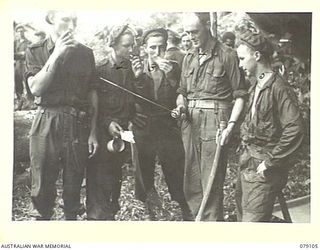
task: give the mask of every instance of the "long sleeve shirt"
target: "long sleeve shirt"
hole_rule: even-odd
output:
[[[254,114],[251,114],[254,97],[256,88],[254,84],[250,89],[249,94],[248,111],[241,127],[241,137],[244,144],[246,144],[254,150],[266,156],[265,161],[267,168],[279,166],[290,156],[296,151],[302,142],[303,138],[303,131],[302,120],[292,92],[280,76],[274,73],[261,89],[257,97],[255,110]]]

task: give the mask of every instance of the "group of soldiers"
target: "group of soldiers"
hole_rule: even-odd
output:
[[[49,11],[45,19],[52,27],[52,33],[45,39],[29,46],[26,52],[26,68],[25,79],[38,107],[30,132],[30,153],[32,184],[31,191],[33,214],[39,220],[51,220],[57,191],[55,185],[59,172],[63,169],[63,189],[64,215],[66,220],[76,220],[80,206],[80,192],[82,181],[86,171],[86,211],[88,220],[113,220],[120,208],[119,201],[122,178],[121,167],[127,160],[127,150],[115,153],[107,150],[107,142],[121,137],[124,131],[131,130],[134,135],[140,178],[135,189],[137,198],[145,202],[155,191],[154,177],[156,160],[160,162],[171,198],[180,204],[183,220],[194,220],[201,212],[201,221],[223,221],[223,188],[228,160],[228,143],[242,111],[246,116],[241,127],[241,148],[236,197],[238,221],[269,221],[277,194],[285,186],[289,168],[288,159],[298,149],[303,137],[301,119],[297,108],[283,79],[272,70],[269,58],[272,52],[267,39],[259,32],[244,30],[240,35],[237,51],[221,43],[210,33],[210,13],[185,13],[183,21],[184,33],[181,38],[186,48],[184,55],[179,49],[173,32],[160,28],[145,31],[138,45],[135,40],[135,32],[130,25],[116,26],[111,30],[108,41],[111,51],[100,66],[96,67],[93,51],[74,39],[77,17],[71,12]],[[244,73],[253,80],[249,90],[246,86]],[[144,48],[144,59],[137,51],[136,46]],[[220,155],[218,163],[214,158],[219,147]],[[215,174],[211,177],[212,167],[215,167]]]

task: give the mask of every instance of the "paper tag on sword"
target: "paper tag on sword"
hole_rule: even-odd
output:
[[[135,143],[134,136],[132,131],[122,131],[121,133],[120,131],[120,136],[123,141],[126,141],[130,143]]]

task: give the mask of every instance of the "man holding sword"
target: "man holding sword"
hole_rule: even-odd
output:
[[[66,220],[76,220],[80,204],[80,190],[87,158],[94,156],[98,148],[96,130],[97,108],[97,95],[93,85],[96,80],[94,57],[92,50],[74,40],[73,33],[76,27],[77,19],[73,13],[65,12],[49,11],[45,19],[52,27],[52,33],[48,38],[36,44],[31,45],[26,52],[26,80],[30,88],[31,93],[35,96],[35,103],[38,107],[38,111],[34,119],[30,132],[30,154],[32,183],[31,194],[34,209],[32,213],[40,220],[51,220],[56,196],[56,189],[55,185],[60,169],[63,168],[63,188],[64,214]],[[89,112],[91,116],[91,122],[86,122]]]
[[[185,151],[185,167],[184,192],[189,206],[194,216],[199,217],[198,213],[204,196],[208,197],[205,207],[201,209],[201,219],[207,221],[223,221],[223,185],[225,177],[227,162],[227,143],[242,110],[246,93],[243,79],[239,69],[237,57],[234,51],[220,44],[210,33],[210,13],[189,13],[185,15],[184,26],[184,31],[190,35],[194,48],[188,52],[183,62],[180,86],[178,90],[177,105],[176,109],[172,111],[172,116],[178,118],[182,116],[183,120],[181,125],[182,135]],[[219,125],[223,122],[227,124],[226,128],[221,133],[220,145],[223,145],[215,172],[213,185],[207,190],[209,178],[214,161],[217,144],[215,139],[219,132]]]

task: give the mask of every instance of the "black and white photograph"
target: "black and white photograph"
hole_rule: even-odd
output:
[[[311,50],[313,12],[248,12],[242,11],[182,12],[83,10],[40,10],[31,8],[27,10],[15,10],[13,14],[12,31],[13,36],[12,55],[14,98],[13,123],[14,159],[12,169],[12,206],[11,221],[90,221],[159,221],[191,223],[196,222],[312,223],[311,208],[310,133]]]

